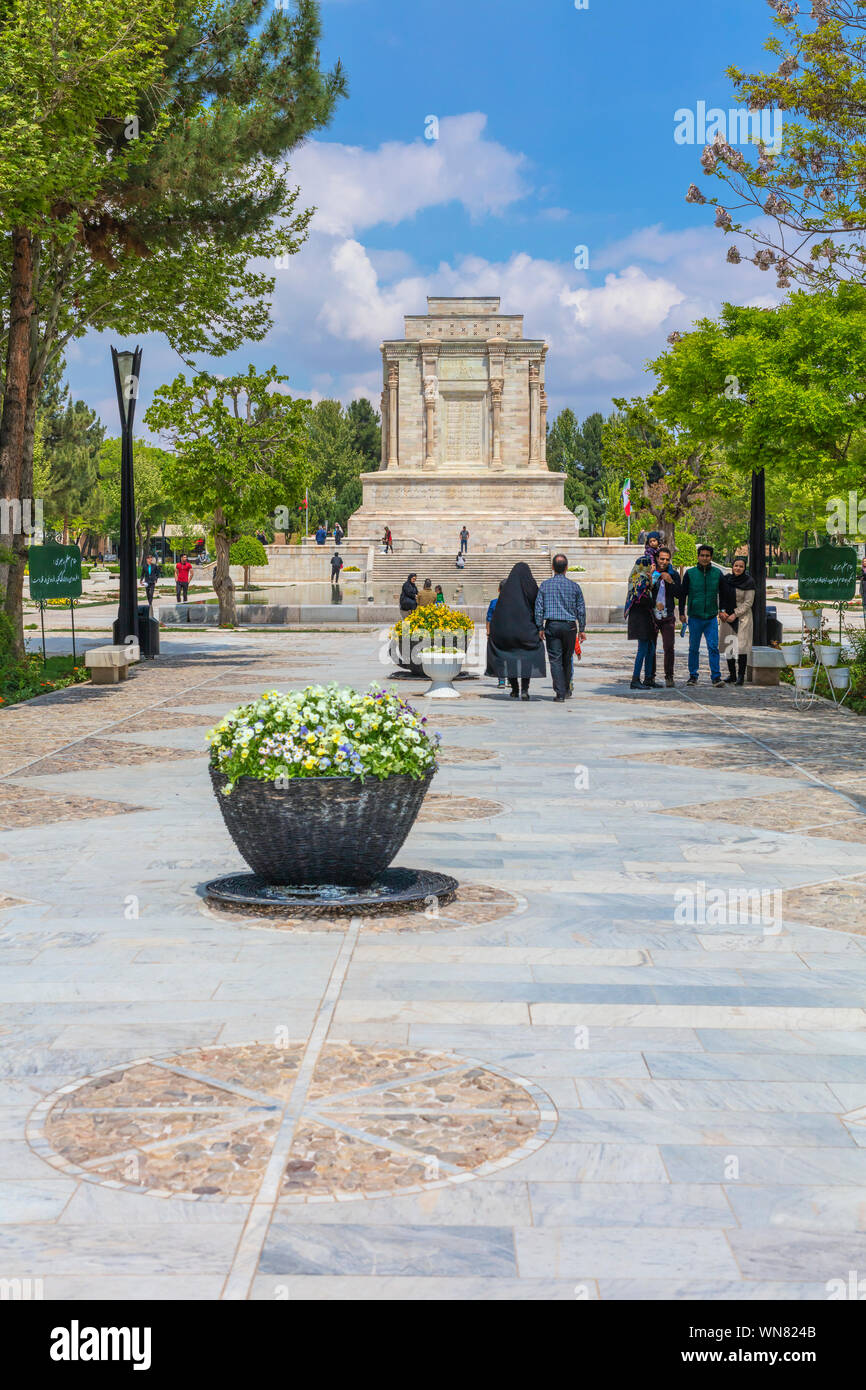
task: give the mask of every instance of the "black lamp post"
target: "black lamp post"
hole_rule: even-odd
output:
[[[118,616],[113,626],[114,642],[121,645],[130,637],[139,642],[133,460],[132,451],[132,429],[140,376],[141,349],[137,347],[134,351],[121,351],[111,348],[121,425],[121,490],[120,494],[119,599]]]
[[[755,646],[765,646],[767,642],[766,587],[767,570],[766,553],[766,507],[765,474],[763,467],[752,472],[749,547],[749,566],[756,588],[753,610],[753,637]]]

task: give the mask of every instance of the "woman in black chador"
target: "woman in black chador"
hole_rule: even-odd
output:
[[[487,674],[508,679],[511,689],[511,698],[530,700],[529,685],[531,677],[543,677],[547,674],[544,649],[535,620],[534,612],[538,586],[528,565],[520,561],[513,568],[504,583],[492,618],[487,648]]]

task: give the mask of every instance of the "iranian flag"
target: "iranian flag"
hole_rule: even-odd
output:
[[[622,491],[622,499],[625,517],[630,517],[632,511],[630,497],[630,478],[625,481]]]

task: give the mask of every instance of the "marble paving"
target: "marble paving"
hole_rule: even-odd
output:
[[[0,1279],[43,1279],[46,1298],[323,1300],[826,1299],[828,1282],[866,1265],[866,721],[822,704],[797,713],[789,690],[687,688],[632,694],[627,681],[633,650],[620,633],[590,633],[571,702],[554,706],[548,682],[534,682],[531,703],[514,703],[487,678],[459,683],[460,699],[427,712],[444,737],[441,771],[397,862],[451,873],[462,885],[453,904],[407,917],[312,921],[249,918],[209,909],[201,892],[208,879],[245,868],[226,833],[208,781],[204,732],[224,709],[263,690],[336,675],[357,686],[388,679],[379,632],[165,634],[160,661],[142,664],[125,686],[61,691],[0,715]],[[424,681],[400,679],[399,693],[423,703]]]

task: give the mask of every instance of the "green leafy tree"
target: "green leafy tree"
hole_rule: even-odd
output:
[[[338,400],[324,399],[313,407],[310,421],[308,454],[311,474],[310,493],[310,523],[314,526],[320,520],[339,520],[343,525],[347,520],[355,497],[360,491],[359,475],[369,467],[358,448],[355,424]]]
[[[309,479],[308,447],[310,403],[272,389],[287,379],[273,367],[261,375],[251,365],[246,373],[220,379],[203,372],[188,382],[182,373],[170,385],[159,387],[144,418],[148,427],[169,440],[174,451],[163,469],[168,498],[178,507],[212,515],[216,561],[213,584],[219,603],[219,620],[222,625],[235,625],[237,618],[233,584],[230,575],[230,545],[246,517],[274,513],[278,507],[295,508]]]
[[[600,412],[594,412],[579,426],[573,411],[566,406],[548,428],[547,445],[547,459],[550,470],[566,473],[565,504],[573,512],[584,506],[591,526],[596,527],[605,513],[607,481],[604,476],[604,461],[602,455],[602,435],[604,419]]]
[[[621,477],[631,477],[632,498],[639,501],[641,516],[649,518],[671,548],[675,547],[677,523],[688,514],[695,503],[710,488],[717,462],[713,448],[695,432],[675,422],[668,424],[657,414],[656,399],[652,398],[614,399],[617,412],[604,426],[604,454],[607,467],[616,469]]]
[[[40,322],[46,306],[37,304],[42,239],[51,235],[59,246],[71,247],[82,225],[72,209],[92,206],[107,168],[108,154],[98,135],[103,122],[135,107],[142,93],[154,84],[160,72],[173,21],[172,0],[144,0],[127,10],[102,0],[20,0],[0,8],[0,232],[3,248],[0,275],[4,358],[0,415],[0,496],[23,498],[32,496],[32,455],[40,371],[35,371]],[[21,534],[2,538],[15,559],[11,566],[0,561],[0,586],[5,587],[5,607],[14,623],[18,655],[23,655],[22,590],[26,539]],[[133,148],[118,150],[113,175],[116,190],[121,190],[135,163],[147,154],[147,138]]]
[[[697,564],[697,548],[698,542],[695,535],[685,530],[680,530],[677,536],[675,550],[672,558],[675,564],[683,569]]]
[[[165,481],[166,466],[172,462],[171,454],[157,446],[136,442],[134,448],[134,508],[138,558],[139,565],[150,551],[152,537],[164,521],[168,521],[172,512]],[[118,437],[105,440],[99,452],[99,493],[102,527],[108,533],[118,535],[120,528],[121,441]]]
[[[349,404],[346,413],[352,432],[352,445],[363,461],[363,471],[375,471],[379,469],[381,458],[381,423],[379,415],[366,397],[360,397]]]
[[[230,564],[244,567],[244,590],[250,590],[250,567],[255,566],[265,566],[269,563],[264,544],[256,536],[243,535],[230,546]]]
[[[850,283],[832,291],[809,294],[798,290],[776,309],[743,308],[725,303],[719,320],[701,320],[689,334],[675,334],[671,348],[651,365],[660,379],[654,406],[667,424],[722,447],[729,462],[745,470],[766,467],[768,480],[784,489],[799,487],[799,505],[817,505],[839,491],[858,486],[859,468],[851,454],[852,444],[866,432],[866,287]]]
[[[0,474],[0,490],[28,496],[39,385],[42,374],[67,343],[89,331],[116,328],[127,334],[162,332],[186,361],[201,353],[218,355],[264,337],[270,328],[274,278],[259,267],[274,258],[282,268],[305,240],[311,212],[296,210],[298,190],[291,187],[285,157],[306,135],[327,125],[346,86],[342,70],[320,71],[321,24],[318,0],[291,0],[278,8],[262,0],[176,0],[167,8],[169,40],[152,54],[126,39],[120,67],[128,87],[105,80],[100,105],[82,99],[74,109],[63,108],[63,119],[89,141],[91,180],[83,197],[74,180],[51,202],[51,217],[26,227],[24,241],[10,241],[6,269],[15,313],[0,320],[0,333],[19,368],[29,360],[29,381],[14,375],[19,429]],[[64,0],[36,0],[27,21],[38,28],[36,47],[57,44],[53,11],[79,15],[90,33],[110,47],[111,25],[131,24],[126,11],[92,0],[76,10]],[[37,187],[50,152],[65,149],[62,132],[45,122],[45,152],[20,171],[22,186]],[[32,105],[52,111],[68,89],[62,69],[53,91],[44,83]],[[10,583],[5,605],[21,628],[20,567],[15,584]],[[129,13],[143,30],[160,0],[147,0]],[[14,55],[22,35],[9,32],[7,49]],[[3,58],[0,52],[0,90],[6,88]]]
[[[43,495],[43,504],[48,521],[57,523],[62,531],[63,543],[68,543],[70,518],[84,518],[92,508],[93,500],[97,492],[97,466],[105,429],[96,413],[82,401],[72,401],[67,391],[65,409],[46,420],[46,430],[43,436],[43,462],[45,481]]]
[[[772,110],[785,114],[781,149],[758,145],[749,156],[717,136],[700,157],[704,173],[728,185],[720,196],[708,199],[694,184],[688,189],[687,201],[716,206],[715,225],[734,238],[726,259],[737,264],[743,259],[740,245],[755,249],[750,259],[763,270],[775,272],[779,287],[786,288],[794,279],[815,289],[866,276],[866,6],[862,0],[813,0],[808,26],[797,4],[786,0],[767,0],[776,13],[775,32],[764,46],[779,62],[775,72],[748,73],[735,66],[727,68],[740,103],[756,116]]]

